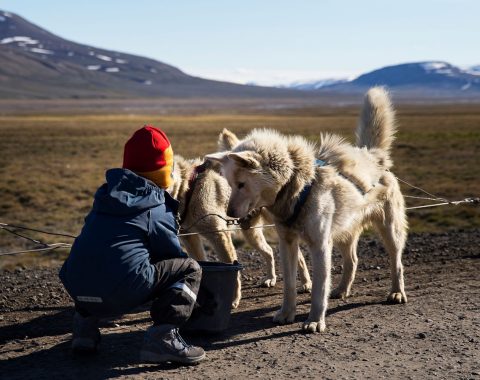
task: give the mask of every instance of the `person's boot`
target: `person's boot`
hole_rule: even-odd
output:
[[[140,355],[141,360],[147,362],[159,363],[168,362],[174,362],[188,364],[197,363],[205,358],[205,351],[200,347],[193,346],[187,344],[180,335],[178,328],[172,325],[160,325],[150,327],[145,334],[143,346]]]
[[[98,323],[98,318],[90,316],[86,317],[81,316],[78,312],[75,312],[73,322],[73,326],[72,349],[74,353],[83,354],[88,354],[96,352],[101,338],[100,332],[97,325]]]

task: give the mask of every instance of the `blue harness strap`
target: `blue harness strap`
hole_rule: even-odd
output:
[[[289,227],[294,223],[298,216],[304,204],[305,204],[312,187],[313,183],[313,180],[312,182],[306,185],[301,192],[295,205],[294,210],[291,216],[285,221],[282,223]],[[314,165],[316,167],[326,166],[326,162],[322,160],[318,159],[316,159]]]

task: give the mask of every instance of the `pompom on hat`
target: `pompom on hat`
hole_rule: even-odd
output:
[[[163,131],[150,125],[146,125],[135,132],[125,145],[124,150],[123,167],[132,171],[152,181],[158,186],[163,188],[167,188],[173,183],[173,151],[169,140]]]

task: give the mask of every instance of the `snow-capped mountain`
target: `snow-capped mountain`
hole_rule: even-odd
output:
[[[480,65],[473,65],[475,66],[471,66],[466,69],[467,72],[474,75],[480,75]]]
[[[290,83],[286,85],[279,85],[276,87],[284,88],[288,88],[308,91],[317,90],[322,88],[328,86],[344,83],[348,82],[348,79],[344,78],[328,78],[324,79],[309,81],[297,81]]]
[[[447,62],[437,61],[425,61],[388,66],[362,75],[351,81],[341,84],[335,84],[324,88],[325,90],[336,91],[363,91],[369,87],[379,85],[386,86],[398,93],[411,94],[430,96],[479,96],[480,92],[480,76],[472,74],[470,70],[464,70]]]
[[[201,96],[224,97],[277,97],[290,96],[298,91],[241,85],[204,79],[188,75],[177,68],[155,60],[80,44],[64,39],[45,30],[12,13],[0,11],[0,98],[18,98],[113,97],[143,97],[158,96],[181,97]]]
[[[468,89],[472,89],[480,90],[480,78],[446,62],[436,61],[428,61],[390,66],[362,75],[351,82],[352,85],[363,85],[367,86],[374,85],[385,85],[392,88],[411,87],[420,87],[441,90],[458,90],[463,91]]]
[[[76,98],[161,97],[215,97],[219,98],[248,97],[270,98],[299,97],[309,98],[321,96],[325,99],[339,99],[349,94],[354,97],[374,85],[383,85],[406,98],[424,98],[446,97],[453,100],[467,97],[480,100],[480,65],[463,69],[441,61],[432,61],[409,63],[385,67],[362,75],[352,80],[338,78],[296,82],[274,87],[243,85],[205,79],[188,75],[175,67],[152,59],[94,47],[66,40],[39,27],[12,13],[0,11],[0,98]]]
[[[425,61],[388,66],[359,76],[351,80],[329,79],[305,83],[293,83],[287,87],[308,91],[333,92],[362,92],[372,86],[380,85],[385,86],[399,94],[413,94],[423,96],[447,96],[457,94],[479,96],[480,86],[480,65],[470,67],[465,70],[443,61]]]

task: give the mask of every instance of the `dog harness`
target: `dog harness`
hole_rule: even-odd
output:
[[[313,179],[312,182],[306,185],[301,192],[299,196],[296,205],[295,203],[293,214],[285,221],[282,223],[289,227],[294,223],[307,199],[313,185]],[[346,175],[338,171],[338,175],[352,183],[363,196],[371,190],[366,191],[362,188]],[[328,164],[325,160],[316,159],[314,165],[316,167],[321,167]],[[372,184],[372,188],[375,187],[375,184]]]
[[[282,223],[289,227],[295,222],[304,204],[305,204],[309,194],[313,185],[313,179],[312,182],[306,185],[302,190],[294,207],[293,214],[285,221]],[[313,167],[321,167],[327,165],[326,161],[320,160],[321,159],[316,159]]]
[[[188,186],[188,190],[185,195],[185,197],[184,208],[180,217],[180,222],[184,221],[189,208],[189,204],[193,194],[198,176],[200,174],[204,172],[205,172],[208,167],[208,166],[207,162],[202,163],[202,164],[195,167],[189,179]]]

